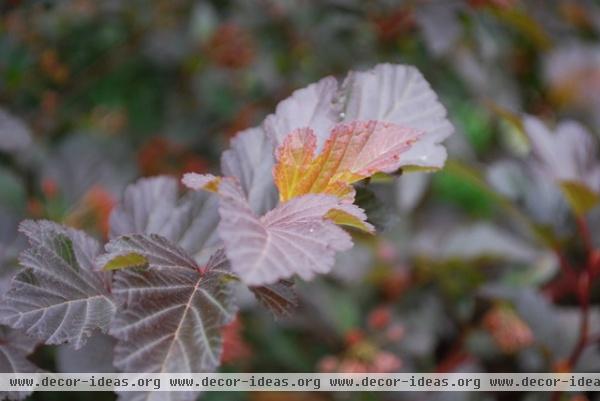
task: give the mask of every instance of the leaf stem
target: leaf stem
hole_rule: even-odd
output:
[[[575,269],[572,267],[560,248],[556,245],[553,250],[558,260],[562,275],[559,276],[545,287],[544,293],[554,302],[571,293],[576,285],[578,275]]]
[[[578,216],[576,219],[576,223],[578,227],[578,230],[581,236],[586,252],[588,256],[592,253],[593,249],[592,239],[589,228],[587,222],[584,217]],[[587,268],[590,268],[589,263]]]
[[[578,293],[580,300],[580,310],[581,318],[579,339],[568,360],[568,365],[570,370],[575,366],[586,346],[587,346],[588,338],[590,311],[590,298],[589,294],[590,290],[590,280],[588,271],[584,271],[580,278],[578,288]]]
[[[578,230],[585,248],[586,256],[586,263],[583,269],[579,272],[575,290],[580,303],[580,320],[579,337],[576,344],[567,360],[567,367],[569,371],[573,370],[590,341],[593,337],[589,335],[590,311],[590,294],[592,282],[593,272],[592,254],[594,249],[590,232],[587,222],[583,216],[578,216],[576,219]],[[572,271],[572,269],[562,254],[559,249],[555,249],[559,258],[562,267]],[[562,392],[558,391],[552,395],[551,401],[559,401]]]
[[[579,275],[576,292],[579,299],[581,319],[580,328],[579,339],[568,360],[568,365],[571,370],[574,367],[579,359],[587,344],[589,337],[590,296],[593,268],[591,261],[592,257],[593,248],[590,230],[584,217],[578,216],[576,219],[578,230],[581,236],[586,252],[586,265]]]

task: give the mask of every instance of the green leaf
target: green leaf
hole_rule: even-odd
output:
[[[444,169],[433,177],[434,188],[439,194],[476,215],[490,216],[495,206],[499,207],[518,224],[532,233],[539,243],[551,247],[555,245],[556,241],[552,232],[537,225],[526,215],[519,210],[510,200],[492,188],[478,171],[474,168],[456,160],[448,160]]]
[[[600,201],[600,195],[581,183],[576,181],[561,181],[560,187],[572,210],[579,216],[584,214],[596,206]]]
[[[485,110],[479,109],[469,102],[463,102],[457,111],[457,117],[465,135],[471,146],[480,154],[489,150],[492,145],[494,137],[493,130],[490,129],[490,116]]]
[[[401,170],[402,170],[403,175],[404,173],[423,172],[435,172],[440,170],[440,169],[432,167],[410,165],[408,166],[403,166]]]
[[[133,252],[126,254],[118,255],[111,259],[104,265],[102,269],[106,271],[123,269],[126,268],[147,268],[149,264],[147,258],[142,255],[138,253]]]
[[[514,151],[520,154],[527,154],[530,150],[531,146],[529,138],[525,130],[521,116],[508,109],[505,108],[490,100],[485,102],[485,103],[489,111],[497,117],[500,123],[500,128],[505,144]]]
[[[462,208],[467,212],[478,217],[488,217],[492,215],[494,207],[497,203],[497,196],[478,173],[467,166],[455,161],[447,161],[445,169],[438,173],[433,178],[433,190],[442,198]]]

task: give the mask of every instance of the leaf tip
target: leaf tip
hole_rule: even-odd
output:
[[[221,181],[223,177],[218,177],[211,174],[186,173],[182,178],[182,183],[187,187],[194,190],[200,190],[202,189],[211,192],[217,192]]]

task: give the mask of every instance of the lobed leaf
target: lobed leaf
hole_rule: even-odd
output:
[[[0,307],[0,321],[16,329],[23,329],[29,335],[38,338],[48,344],[71,343],[77,350],[95,330],[106,331],[115,312],[115,306],[110,296],[108,276],[104,273],[97,271],[94,261],[100,251],[100,246],[97,241],[80,231],[69,229],[48,221],[24,221],[19,230],[28,237],[30,246],[20,255],[20,262],[23,268],[15,277]]]
[[[221,168],[224,175],[238,178],[248,200],[250,207],[255,213],[262,214],[274,207],[277,202],[277,190],[273,182],[271,172],[274,164],[273,145],[262,128],[258,127],[248,129],[239,133],[232,139],[230,148],[221,155]]]
[[[42,174],[40,178],[55,183],[64,201],[71,205],[83,205],[86,201],[86,196],[90,196],[91,191],[101,189],[111,195],[105,201],[112,203],[112,197],[122,193],[127,184],[135,177],[135,168],[129,156],[127,145],[121,141],[115,141],[107,137],[92,136],[84,134],[77,134],[66,138],[57,146],[52,149],[39,168]]]
[[[375,121],[356,121],[348,124],[340,124],[335,126],[321,153],[316,157],[316,136],[310,128],[298,129],[287,136],[283,143],[277,150],[277,163],[274,169],[275,182],[278,187],[281,201],[287,201],[297,196],[312,193],[330,194],[352,201],[354,197],[354,190],[350,184],[379,172],[391,173],[399,169],[401,154],[409,149],[421,137],[421,132],[392,124]]]
[[[102,257],[103,263],[110,263],[112,258],[130,254],[141,255],[147,259],[148,268],[135,268],[136,262],[129,268],[116,271],[113,292],[120,306],[109,332],[118,339],[115,349],[115,367],[127,372],[176,373],[213,371],[218,365],[221,349],[221,328],[234,317],[231,293],[225,281],[228,271],[227,260],[221,250],[212,256],[205,267],[201,267],[182,249],[163,237],[154,234],[148,235],[135,234],[116,238],[106,245],[107,255]]]
[[[217,199],[205,193],[190,193],[180,197],[177,180],[171,177],[160,176],[156,177],[141,179],[127,188],[121,202],[112,213],[110,219],[110,238],[116,238],[123,235],[135,233],[157,234],[164,237],[180,246],[187,252],[193,255],[197,255],[216,250],[218,240],[215,230],[218,222],[217,207]]]
[[[335,252],[348,249],[353,245],[350,236],[326,217],[327,213],[340,207],[339,197],[328,195],[304,195],[280,204],[260,218],[251,210],[240,186],[236,179],[231,177],[222,178],[188,173],[183,178],[184,184],[193,189],[206,189],[211,190],[216,187],[221,198],[219,209],[221,220],[218,228],[219,234],[223,241],[227,257],[231,261],[233,272],[239,275],[243,282],[250,286],[270,284],[297,274],[305,280],[311,279],[315,274],[328,272],[333,265]],[[344,204],[344,211],[359,215],[357,206]]]
[[[451,135],[454,130],[453,126],[447,118],[446,110],[429,84],[418,70],[414,66],[387,64],[380,64],[370,70],[350,72],[342,85],[343,96],[347,99],[344,111],[344,121],[361,120],[375,120],[393,123],[405,127],[409,127],[424,133],[414,145],[400,156],[400,165],[405,166],[415,166],[434,169],[443,167],[447,156],[446,151],[441,142]]]
[[[566,183],[562,188],[566,193],[569,202],[575,201],[573,207],[577,213],[582,206],[585,210],[594,194],[600,194],[600,163],[598,163],[598,149],[592,135],[580,124],[573,121],[564,121],[559,123],[553,133],[541,120],[531,116],[526,116],[523,120],[525,130],[531,142],[533,153],[536,160],[550,177],[558,184]],[[582,197],[588,199],[583,202],[587,205],[580,205],[576,198]],[[588,192],[588,195],[581,195],[582,192]]]
[[[430,86],[419,71],[412,66],[388,64],[381,64],[369,71],[350,71],[340,87],[334,78],[328,77],[295,92],[277,106],[276,112],[265,119],[264,129],[276,145],[281,145],[292,131],[307,127],[313,128],[316,138],[316,149],[321,149],[329,136],[331,130],[336,123],[373,120],[390,123],[420,131],[424,133],[415,144],[400,156],[400,166],[416,166],[428,169],[437,169],[443,167],[446,157],[446,150],[440,143],[453,133],[454,128],[447,118],[445,109]]]
[[[309,127],[315,131],[319,144],[323,143],[329,135],[331,128],[340,121],[340,105],[337,80],[333,77],[326,77],[317,82],[293,92],[291,96],[279,103],[274,114],[268,115],[264,122],[264,129],[274,143],[278,145],[282,144],[289,133],[300,128]]]

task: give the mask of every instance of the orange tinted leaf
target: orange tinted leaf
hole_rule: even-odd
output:
[[[392,173],[402,166],[400,155],[411,147],[421,135],[421,131],[403,127],[395,124],[376,121],[355,121],[347,124],[339,124],[333,128],[330,138],[325,142],[322,152],[316,157],[316,137],[311,128],[297,129],[288,135],[277,151],[277,163],[274,169],[275,183],[279,190],[281,201],[286,201],[298,196],[309,193],[321,193],[335,195],[343,199],[354,200],[354,190],[350,184],[373,175],[378,172]]]

